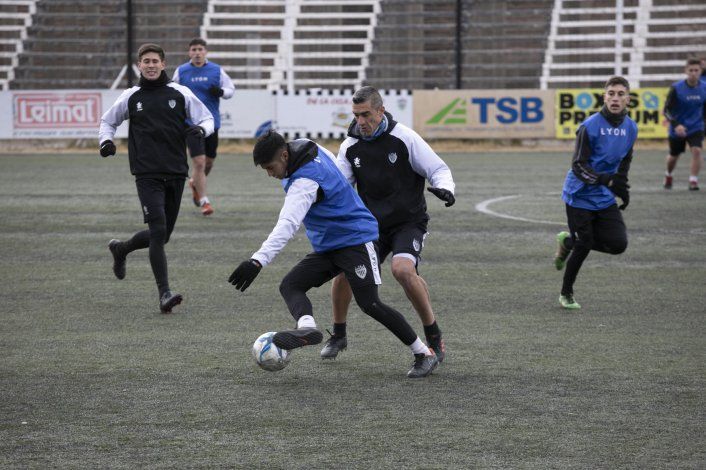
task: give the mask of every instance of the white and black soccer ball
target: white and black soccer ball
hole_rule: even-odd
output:
[[[268,371],[275,371],[280,370],[287,366],[290,360],[290,351],[279,348],[271,341],[276,332],[267,332],[258,337],[254,343],[252,349],[252,354],[259,367]]]

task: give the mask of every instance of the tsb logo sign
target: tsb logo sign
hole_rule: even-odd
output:
[[[467,99],[457,98],[443,108],[429,120],[426,124],[439,124],[443,125],[458,124],[462,125],[475,123],[480,124],[512,124],[517,123],[528,124],[541,122],[544,118],[543,101],[540,97],[506,97],[471,97]]]
[[[100,123],[101,93],[49,93],[15,93],[13,98],[14,116],[14,127],[20,129],[43,128],[74,128],[97,127]]]

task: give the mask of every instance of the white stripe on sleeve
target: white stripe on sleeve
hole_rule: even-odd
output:
[[[401,124],[399,122],[391,132],[391,134],[401,139],[408,147],[410,157],[410,163],[414,171],[423,176],[436,188],[442,188],[454,193],[455,189],[455,184],[450,170],[446,163],[439,157],[424,139],[413,130]]]
[[[305,178],[298,178],[290,186],[276,224],[268,237],[257,252],[253,254],[251,258],[257,260],[263,267],[270,263],[292,238],[302,223],[311,206],[315,203],[319,186],[315,181]]]
[[[234,94],[235,88],[233,82],[223,69],[221,66],[220,75],[220,86],[223,90],[223,94],[222,99],[230,99]]]
[[[352,170],[350,163],[346,157],[347,150],[351,146],[357,141],[357,139],[351,138],[347,138],[341,145],[339,149],[338,155],[336,159],[336,164],[339,169],[351,185],[356,185],[356,179]]]
[[[102,115],[99,130],[99,144],[100,144],[107,140],[113,140],[117,128],[121,123],[129,118],[128,101],[132,94],[141,89],[137,86],[124,90],[115,103]]]

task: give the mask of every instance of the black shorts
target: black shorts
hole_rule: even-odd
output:
[[[185,177],[177,177],[172,179],[154,178],[141,178],[136,180],[136,185],[145,224],[153,221],[157,221],[163,218],[168,227],[173,227],[178,215],[185,181]]]
[[[415,223],[399,226],[387,231],[381,232],[377,244],[381,264],[391,252],[393,257],[397,255],[407,256],[414,261],[415,265],[418,265],[421,252],[424,246],[424,241],[427,235],[427,226],[426,222]]]
[[[207,158],[215,159],[217,155],[218,139],[218,130],[215,130],[213,134],[205,138],[198,138],[187,135],[187,145],[191,158],[202,155],[206,155]]]
[[[589,210],[573,207],[567,204],[566,209],[568,224],[574,246],[582,245],[589,249],[610,253],[615,251],[615,247],[627,246],[627,230],[621,213],[616,203],[602,210]]]
[[[673,156],[678,156],[685,151],[687,142],[690,148],[703,148],[704,133],[703,131],[699,131],[683,138],[670,136],[669,139],[669,154]]]
[[[381,284],[381,280],[377,253],[374,242],[369,242],[365,244],[344,248],[323,253],[310,253],[293,268],[286,277],[296,280],[298,285],[305,291],[313,287],[319,287],[335,277],[340,273],[344,272],[353,290],[359,287]]]

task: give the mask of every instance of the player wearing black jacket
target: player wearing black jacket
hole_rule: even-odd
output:
[[[102,157],[114,156],[116,149],[113,140],[117,128],[124,120],[129,119],[128,150],[131,173],[135,176],[138,195],[148,229],[138,232],[130,239],[124,242],[114,239],[108,243],[113,257],[113,272],[118,279],[125,278],[127,254],[138,249],[149,248],[149,259],[159,292],[160,310],[164,313],[168,313],[183,300],[181,294],[172,294],[169,288],[167,262],[164,247],[172,232],[178,215],[185,179],[188,175],[188,166],[185,149],[186,134],[192,134],[200,138],[211,134],[214,129],[213,117],[206,107],[198,100],[188,88],[171,82],[164,71],[165,65],[163,48],[154,44],[144,44],[138,51],[138,64],[141,74],[138,86],[126,90],[102,117],[99,133],[100,153]],[[195,125],[187,128],[184,124],[188,116]]]
[[[454,182],[449,168],[425,141],[413,130],[397,122],[385,111],[380,94],[375,88],[367,86],[356,91],[352,99],[354,119],[348,131],[348,138],[341,144],[337,160],[338,166],[351,184],[356,184],[361,199],[376,218],[379,225],[378,251],[381,263],[391,253],[393,275],[403,288],[422,321],[427,341],[441,362],[445,355],[445,346],[429,299],[428,286],[417,270],[427,231],[428,217],[424,189],[426,179],[431,183],[429,191],[445,202],[447,207],[454,205]],[[334,318],[333,334],[321,352],[322,358],[333,358],[347,346],[346,331],[347,310],[351,299],[351,291],[344,278],[340,276],[333,280],[332,299]]]

